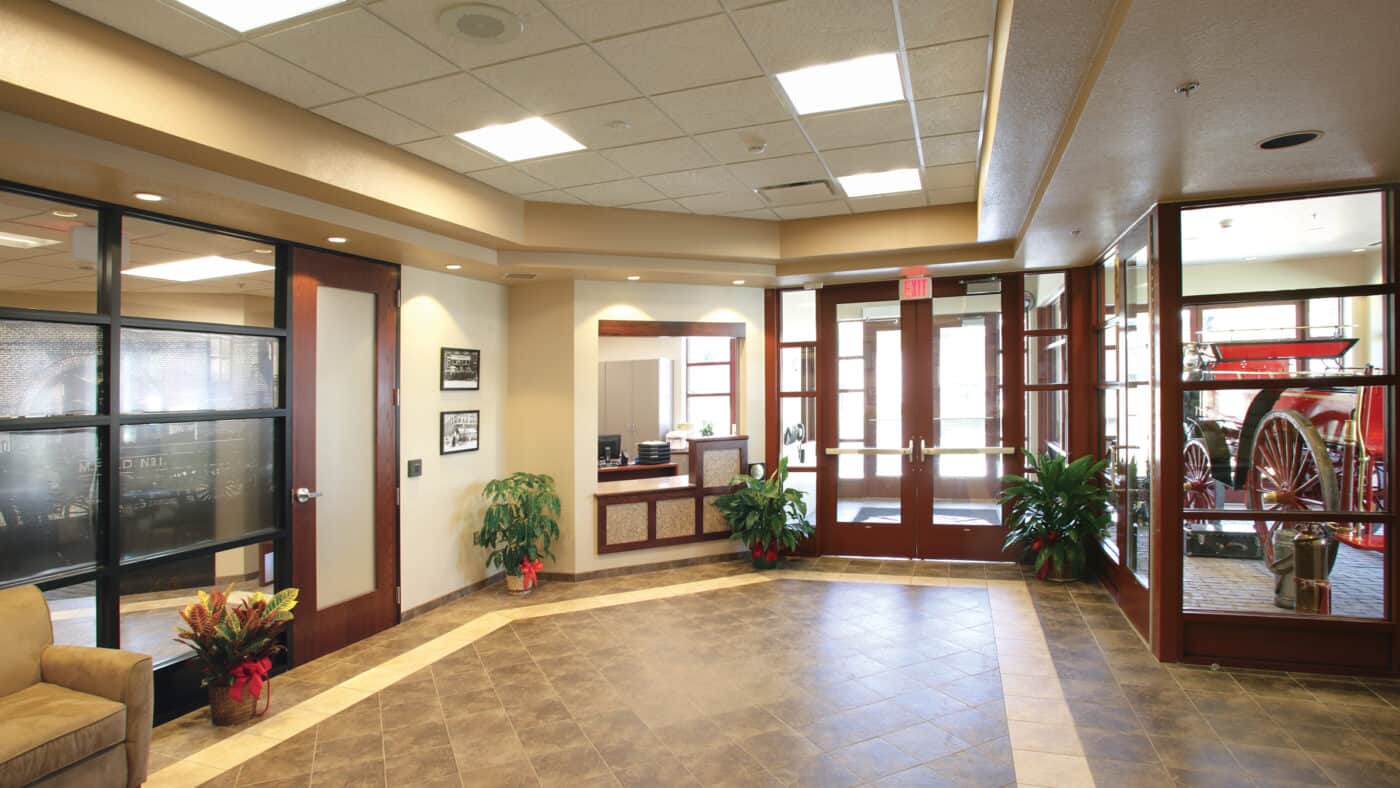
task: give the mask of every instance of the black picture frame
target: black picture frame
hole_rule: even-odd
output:
[[[440,358],[440,389],[444,391],[475,391],[480,389],[481,353],[479,349],[454,348],[442,347]]]
[[[444,411],[440,413],[440,454],[444,455],[476,451],[480,449],[480,410],[459,410],[457,411]]]

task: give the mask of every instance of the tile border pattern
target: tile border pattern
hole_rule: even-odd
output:
[[[239,765],[512,622],[525,619],[583,611],[784,580],[924,586],[987,588],[1018,784],[1045,786],[1094,786],[1088,761],[1078,740],[1029,589],[1024,581],[991,579],[824,572],[798,569],[735,575],[490,611],[343,681],[247,729],[197,751],[151,775],[145,784],[151,788],[183,788],[202,784]],[[1045,737],[1037,726],[1054,726],[1054,736]]]

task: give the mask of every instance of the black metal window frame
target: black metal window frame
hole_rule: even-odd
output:
[[[275,588],[291,585],[289,393],[291,385],[288,288],[291,245],[265,236],[0,180],[0,191],[94,210],[98,213],[97,295],[95,312],[85,313],[0,306],[0,320],[91,325],[102,329],[97,415],[0,419],[0,432],[96,428],[98,446],[98,514],[94,522],[95,555],[91,566],[43,573],[0,584],[5,586],[35,584],[44,592],[91,581],[95,583],[95,644],[100,647],[121,648],[121,580],[125,575],[244,546],[273,542]],[[120,488],[120,432],[124,426],[237,420],[270,419],[274,428],[275,522],[268,528],[230,538],[209,540],[123,562],[119,516]],[[129,218],[233,237],[275,248],[274,326],[262,327],[123,316],[121,306],[121,237],[123,222]],[[279,344],[277,407],[251,410],[184,411],[176,413],[122,414],[120,334],[125,327],[275,338]],[[163,686],[161,673],[173,673],[187,658],[157,664],[157,686]]]

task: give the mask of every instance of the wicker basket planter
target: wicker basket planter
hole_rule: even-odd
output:
[[[220,726],[236,725],[247,721],[253,716],[257,700],[250,692],[244,691],[242,700],[236,701],[230,697],[230,688],[225,686],[220,687],[210,686],[208,692],[211,719],[214,724]]]

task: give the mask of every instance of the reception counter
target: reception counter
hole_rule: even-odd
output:
[[[713,505],[715,498],[729,491],[734,477],[746,471],[748,464],[748,436],[725,436],[690,440],[689,473],[685,475],[600,482],[597,487],[597,552],[602,554],[729,537],[729,525]]]

